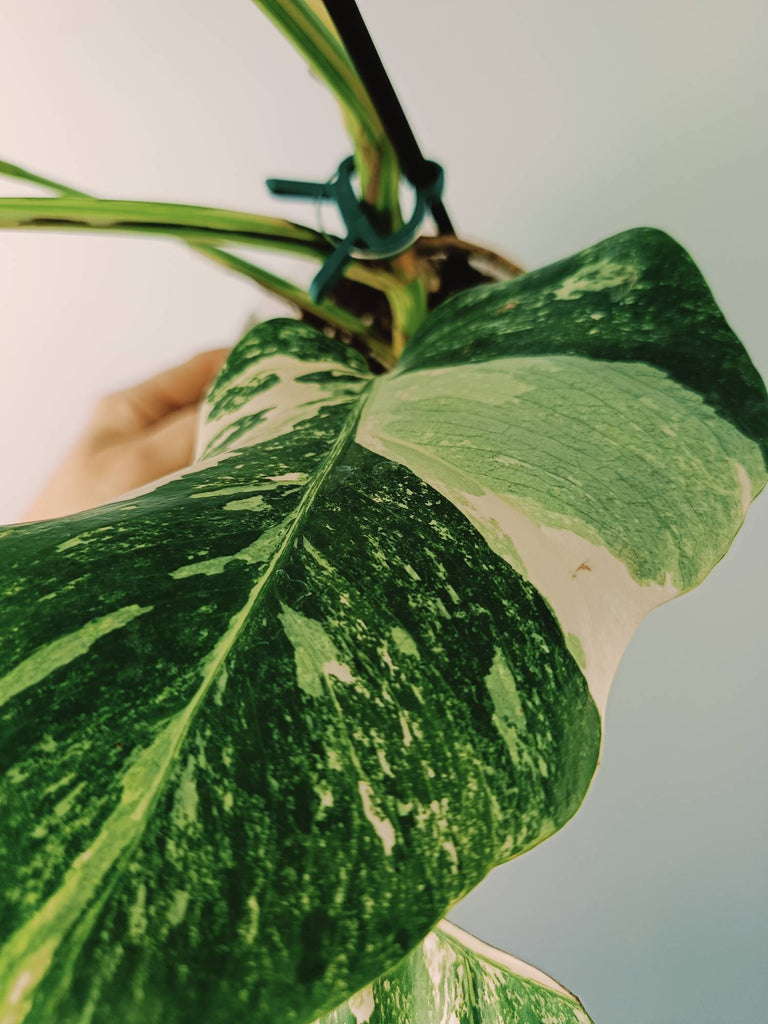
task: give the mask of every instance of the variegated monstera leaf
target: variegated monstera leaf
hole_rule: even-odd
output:
[[[664,234],[640,228],[510,283],[487,285],[456,295],[431,315],[392,374],[373,378],[359,354],[292,319],[259,325],[235,347],[209,395],[197,459],[191,468],[101,508],[57,520],[7,527],[0,535],[2,614],[0,701],[1,810],[0,1023],[304,1024],[326,1013],[333,1024],[584,1022],[579,1003],[551,981],[440,921],[492,868],[532,847],[557,830],[579,807],[597,764],[607,687],[632,632],[648,609],[696,585],[725,553],[766,476],[766,390],[688,255]]]

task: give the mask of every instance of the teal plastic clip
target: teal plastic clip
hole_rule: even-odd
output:
[[[336,246],[311,283],[309,291],[314,302],[322,302],[340,278],[344,267],[351,258],[353,249],[387,258],[402,252],[412,244],[427,212],[434,201],[440,199],[444,184],[444,170],[437,162],[425,160],[423,166],[427,183],[414,186],[416,194],[415,206],[408,223],[390,235],[382,236],[375,230],[350,183],[355,169],[354,156],[349,156],[342,161],[336,173],[328,182],[320,183],[271,178],[265,183],[272,194],[319,200],[335,200],[348,233]]]

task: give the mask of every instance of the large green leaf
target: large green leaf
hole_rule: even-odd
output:
[[[373,380],[357,353],[290,319],[262,323],[234,349],[209,396],[195,465],[99,509],[58,520],[8,527],[0,536],[3,635],[0,644],[0,806],[3,821],[0,980],[0,1023],[308,1021],[332,1011],[384,973],[417,987],[418,959],[444,940],[434,926],[490,869],[544,840],[576,812],[598,762],[601,709],[613,669],[637,622],[650,607],[699,582],[726,550],[765,477],[768,406],[763,385],[686,253],[661,232],[642,229],[617,236],[545,270],[457,295],[432,314],[393,373]],[[405,1024],[414,1004],[383,1001],[371,1009],[370,1024]],[[509,1022],[559,1020],[531,1003]],[[452,998],[461,1024],[470,1012],[460,985]],[[359,1021],[370,1004],[361,996],[347,1008]],[[482,967],[470,946],[462,978]],[[507,979],[498,1006],[515,988]]]

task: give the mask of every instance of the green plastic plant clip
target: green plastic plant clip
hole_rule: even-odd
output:
[[[414,210],[408,222],[394,233],[384,236],[380,235],[371,223],[367,212],[352,187],[351,178],[355,171],[354,156],[349,156],[342,161],[333,177],[328,182],[322,183],[270,178],[265,183],[272,194],[320,200],[335,200],[347,231],[346,237],[339,242],[312,281],[309,291],[314,302],[322,302],[339,279],[346,264],[352,257],[352,250],[357,249],[362,255],[371,254],[385,258],[394,256],[408,248],[413,242],[427,212],[435,201],[440,199],[444,184],[444,172],[442,167],[434,161],[424,160],[425,170],[429,172],[427,183],[414,187],[416,194]]]

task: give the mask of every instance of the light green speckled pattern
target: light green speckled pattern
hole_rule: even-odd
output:
[[[698,584],[729,547],[753,496],[765,485],[766,472],[759,446],[703,402],[702,398],[653,366],[564,355],[502,357],[489,362],[408,373],[383,382],[364,414],[364,442],[381,454],[401,462],[449,495],[468,493],[480,498],[486,492],[509,497],[515,507],[539,524],[580,534],[623,561],[638,584],[664,583],[667,578],[681,592]]]
[[[768,400],[763,382],[727,323],[690,256],[664,232],[642,227],[611,237],[580,253],[511,282],[475,288],[453,297],[430,317],[367,412],[366,437],[372,448],[412,467],[446,492],[496,493],[510,496],[517,508],[542,525],[576,532],[620,558],[639,584],[671,582],[678,591],[697,585],[728,549],[749,504],[765,485],[768,447]]]

